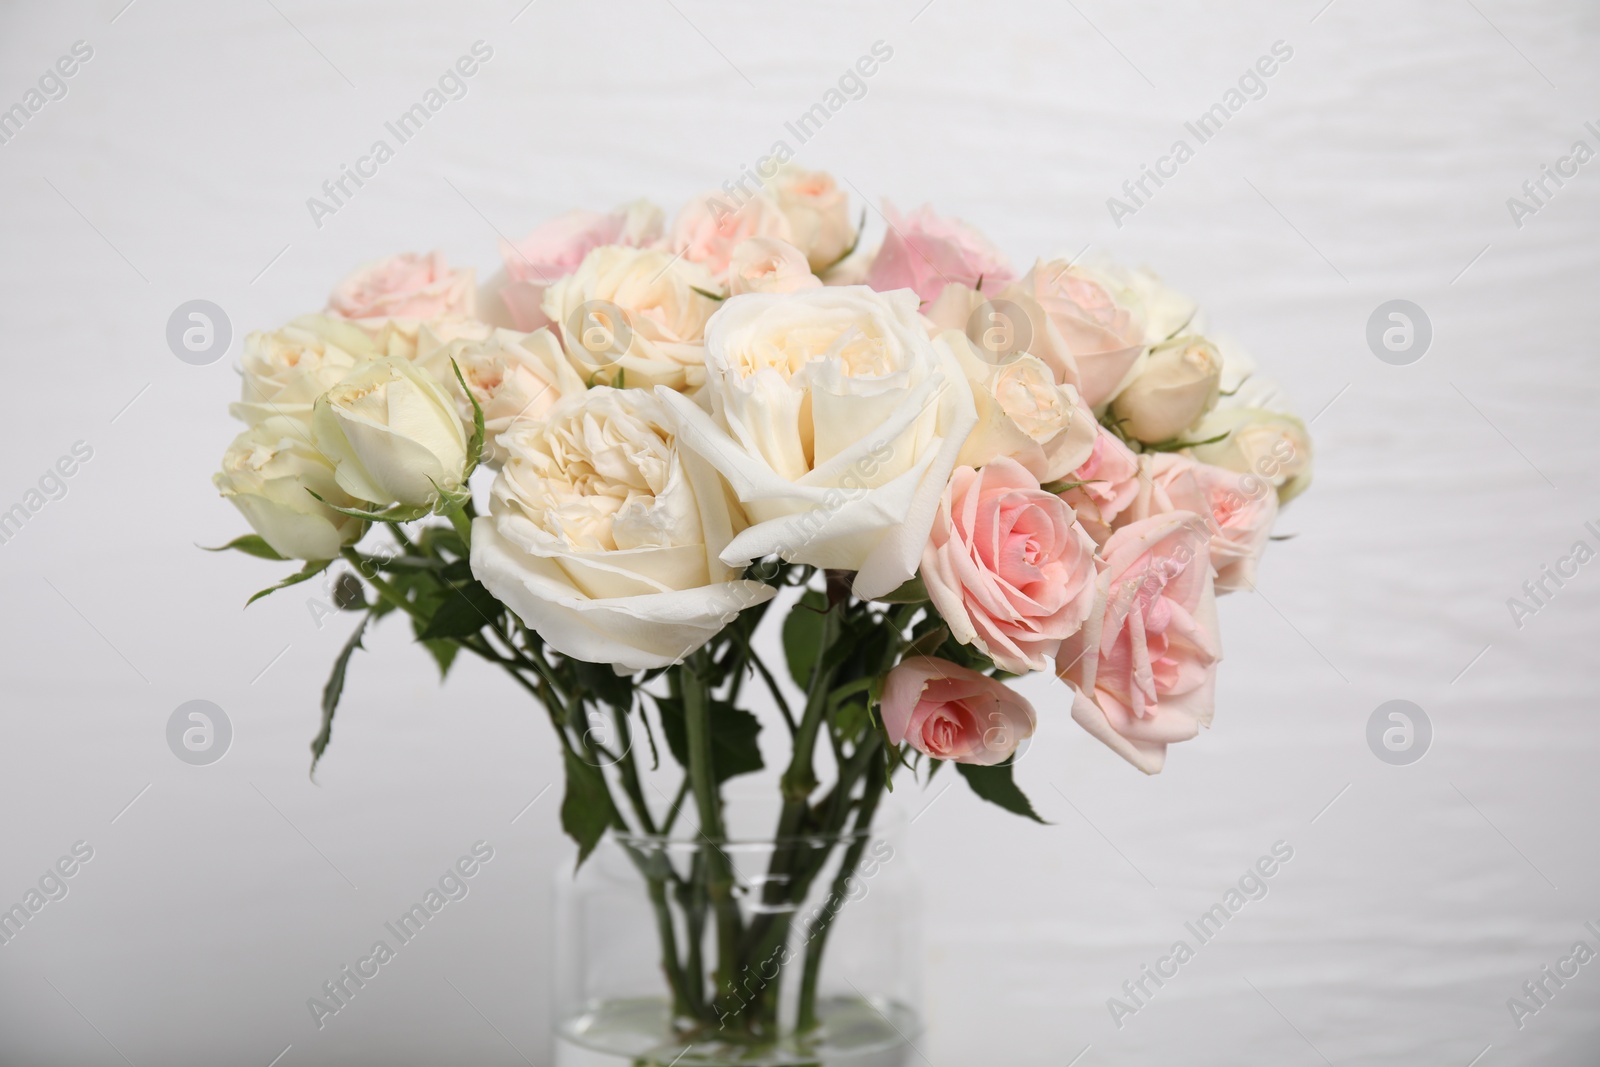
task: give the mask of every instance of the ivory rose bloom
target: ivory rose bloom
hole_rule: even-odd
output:
[[[751,292],[784,293],[822,286],[822,282],[813,274],[804,254],[795,246],[775,238],[753,237],[740,243],[731,253],[727,281],[730,296]]]
[[[1037,480],[1016,462],[1002,457],[979,469],[957,467],[946,491],[923,554],[920,573],[931,601],[959,643],[973,645],[1006,671],[1017,674],[1046,669],[1062,640],[1078,630],[1092,609],[1096,584],[1095,546],[1062,499],[1040,489]]]
[[[230,413],[251,426],[276,416],[296,418],[309,425],[314,400],[348,374],[358,362],[378,354],[367,334],[341,319],[308,314],[276,330],[251,332],[244,340],[241,362],[242,384],[240,401],[230,407]]]
[[[427,254],[403,253],[367,264],[348,275],[334,288],[329,301],[329,314],[349,319],[367,319],[385,317],[429,319],[445,315],[474,316],[476,295],[474,270],[450,270],[440,252]]]
[[[377,354],[413,362],[442,345],[457,340],[483,340],[491,335],[495,327],[476,319],[455,315],[447,315],[428,320],[394,318],[370,320],[356,320],[353,324],[363,329],[371,339]]]
[[[1200,516],[1176,511],[1132,523],[1114,532],[1102,550],[1105,562],[1096,603],[1083,630],[1063,642],[1057,656],[1058,674],[1074,688],[1073,719],[1147,775],[1160,772],[1168,745],[1193,738],[1213,715],[1216,666],[1221,657],[1206,525]]]
[[[1004,762],[1035,729],[1037,716],[1028,701],[1000,681],[948,661],[931,657],[909,657],[892,669],[885,680],[881,708],[885,728],[891,744],[909,743],[913,748],[936,759],[976,765],[994,765]]]
[[[365,362],[316,401],[312,423],[316,447],[334,464],[337,483],[351,496],[374,504],[433,505],[442,491],[457,491],[464,482],[468,437],[451,395],[430,375],[405,360],[387,357]]]
[[[577,659],[632,671],[674,664],[707,641],[741,610],[771,598],[773,587],[739,578],[740,569],[723,564],[718,555],[735,528],[725,488],[713,470],[678,445],[660,400],[644,390],[598,387],[565,398],[542,420],[518,420],[500,440],[506,458],[491,491],[489,514],[474,520],[470,563],[474,576],[555,650]]]
[[[691,200],[681,208],[666,239],[671,253],[680,254],[691,263],[702,265],[719,282],[726,278],[733,249],[750,237],[770,237],[793,243],[795,233],[789,218],[773,193],[764,187],[743,201],[719,191],[711,191]]]
[[[1277,496],[1268,480],[1249,474],[1240,474],[1174,453],[1157,453],[1140,456],[1140,494],[1123,515],[1123,521],[1132,521],[1174,511],[1188,511],[1202,516],[1210,533],[1210,552],[1217,594],[1253,588],[1257,562],[1267,546],[1279,508]]]
[[[879,293],[864,287],[827,287],[783,295],[747,294],[729,298],[712,320],[707,333],[705,408],[685,397],[666,396],[685,446],[700,454],[726,477],[753,524],[723,549],[723,561],[738,566],[772,554],[813,566],[857,571],[854,594],[865,599],[886,594],[913,576],[956,457],[976,421],[971,389],[950,348],[929,338],[911,292]]]
[[[1176,438],[1218,402],[1223,365],[1221,355],[1213,344],[1200,337],[1188,336],[1157,344],[1138,365],[1133,380],[1121,390],[1111,404],[1111,411],[1128,434],[1146,443],[1165,442]]]
[[[1312,443],[1305,423],[1298,417],[1287,412],[1258,407],[1218,407],[1196,425],[1190,435],[1196,441],[1206,441],[1217,436],[1223,439],[1190,448],[1194,456],[1203,462],[1267,480],[1276,488],[1280,504],[1287,503],[1309,486],[1312,474]]]
[[[905,288],[914,290],[922,303],[934,302],[948,284],[957,284],[989,294],[1001,291],[1015,276],[1006,257],[986,237],[959,219],[937,217],[926,204],[904,217],[886,202],[887,233],[867,275],[865,284],[881,292]]]
[[[498,328],[486,341],[459,340],[446,345],[434,344],[419,352],[418,365],[428,371],[454,397],[464,426],[472,424],[473,402],[463,393],[455,372],[457,367],[482,411],[485,425],[485,460],[497,466],[500,455],[495,441],[498,435],[506,431],[516,418],[542,418],[562,397],[582,392],[585,387],[555,336],[546,328],[525,334]]]
[[[1088,404],[1097,409],[1113,397],[1146,344],[1145,321],[1137,294],[1110,274],[1060,260],[1040,261],[1000,296],[1013,301],[1029,313],[1034,340],[1029,350],[1049,364],[1060,380],[1075,384]]]
[[[1109,431],[1098,428],[1089,458],[1069,475],[1069,480],[1085,483],[1067,491],[1063,496],[1073,508],[1080,522],[1097,544],[1103,544],[1110,535],[1112,525],[1139,494],[1139,457]]]
[[[823,271],[837,262],[854,243],[857,235],[856,226],[850,216],[848,196],[839,188],[831,175],[821,171],[808,171],[790,164],[782,168],[770,184],[779,206],[789,223],[792,243],[802,251],[813,271]]]
[[[605,246],[590,251],[576,271],[552,285],[544,295],[543,311],[555,323],[575,370],[586,383],[614,384],[621,373],[624,386],[646,388],[662,385],[679,390],[696,390],[704,381],[704,332],[707,321],[717,308],[718,302],[694,290],[714,291],[717,285],[704,266],[677,258],[663,250]]]
[[[302,420],[272,415],[256,423],[234,440],[223,457],[222,468],[212,479],[219,492],[239,509],[254,530],[283,558],[325,560],[338,556],[341,547],[359,540],[367,525],[361,520],[341,513],[328,506],[355,507],[359,503],[338,487],[332,465],[314,448]],[[307,489],[317,492],[328,504],[320,503]]]
[[[957,458],[960,465],[978,468],[999,457],[1013,458],[1043,483],[1064,479],[1091,457],[1100,426],[1073,386],[1057,384],[1049,369],[1033,356],[1021,355],[1002,363],[991,362],[962,334],[949,330],[941,339],[955,353],[972,386],[978,420]]]
[[[637,199],[606,214],[581,210],[569,210],[543,224],[517,243],[501,241],[500,250],[507,280],[497,293],[518,330],[530,331],[552,324],[542,307],[544,291],[554,282],[576,271],[591,250],[606,245],[648,247],[660,239],[663,225],[662,209],[647,201]]]

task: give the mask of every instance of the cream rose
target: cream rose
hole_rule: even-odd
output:
[[[276,330],[251,332],[245,339],[241,361],[242,384],[240,401],[230,407],[230,413],[251,426],[276,416],[296,418],[309,425],[313,403],[317,397],[348,374],[358,362],[378,354],[369,336],[349,323],[327,316],[308,314]]]
[[[606,214],[572,209],[544,223],[519,242],[500,241],[503,270],[489,286],[494,303],[504,307],[512,325],[528,332],[552,324],[541,308],[544,293],[549,285],[576,270],[590,250],[607,245],[646,247],[660,239],[664,217],[660,208],[646,200],[634,200]]]
[[[807,171],[794,164],[782,168],[770,184],[780,209],[789,222],[792,243],[803,251],[813,271],[824,271],[838,261],[851,247],[857,236],[856,227],[850,216],[848,196],[839,188],[831,175],[821,171]]]
[[[494,327],[479,320],[456,315],[448,315],[430,319],[411,319],[393,318],[378,320],[359,320],[355,324],[368,334],[379,355],[414,361],[423,353],[434,351],[441,345],[458,340],[484,340],[492,334]]]
[[[474,520],[470,565],[476,578],[554,649],[573,658],[633,671],[674,664],[711,638],[740,611],[771,598],[773,587],[739,578],[740,571],[718,558],[735,529],[725,487],[713,469],[679,446],[660,400],[642,390],[599,387],[562,399],[543,420],[519,420],[500,440],[506,459],[491,489],[489,514]]]
[[[999,457],[1013,458],[1042,483],[1062,480],[1091,457],[1099,428],[1093,415],[1072,385],[1058,385],[1048,367],[1031,355],[1021,355],[1001,364],[990,361],[965,335],[952,330],[943,333],[942,340],[956,356],[972,387],[978,421],[957,458],[960,465],[977,468]]]
[[[292,417],[271,416],[256,423],[232,442],[213,481],[219,492],[239,509],[251,526],[281,557],[321,561],[336,557],[342,546],[359,540],[367,525],[362,520],[340,513],[331,506],[354,507],[359,503],[337,485],[334,468],[313,445],[304,422]],[[328,503],[320,503],[308,490],[314,491]]]
[[[796,247],[775,238],[752,237],[735,246],[730,259],[727,282],[730,295],[738,295],[749,292],[783,293],[822,286],[822,282],[813,274],[804,254]]]
[[[1208,441],[1189,450],[1199,461],[1267,480],[1276,489],[1280,504],[1286,503],[1310,486],[1312,474],[1312,442],[1305,423],[1293,414],[1263,406],[1236,406],[1220,405],[1192,428],[1187,437],[1196,441]],[[1271,383],[1251,378],[1231,401],[1281,405],[1281,395]]]
[[[679,390],[696,390],[704,381],[704,330],[719,302],[694,290],[715,291],[716,283],[705,268],[661,250],[604,245],[585,256],[577,271],[550,286],[543,299],[544,313],[555,323],[577,374],[590,384],[616,384],[620,374],[623,386],[647,388],[660,385]]]
[[[1146,443],[1165,442],[1176,438],[1218,402],[1223,365],[1222,357],[1214,345],[1200,337],[1188,336],[1157,344],[1139,364],[1134,377],[1114,398],[1110,409],[1128,434]]]
[[[487,339],[480,341],[460,340],[445,344],[432,343],[420,346],[417,364],[428,372],[456,398],[458,413],[465,425],[472,422],[474,398],[483,412],[485,428],[484,461],[497,467],[501,457],[496,440],[517,418],[539,418],[546,414],[562,397],[582,392],[585,386],[569,362],[558,339],[546,328],[525,334],[499,328]],[[463,392],[455,372],[458,367],[472,397]]]
[[[365,362],[316,401],[312,423],[316,447],[333,463],[338,484],[353,497],[378,505],[400,504],[413,507],[434,506],[442,493],[458,492],[464,481],[469,437],[450,394],[431,376],[407,361],[387,357]]]
[[[858,571],[854,589],[863,599],[884,595],[912,577],[956,458],[977,420],[971,388],[948,345],[930,339],[910,291],[879,293],[864,287],[829,287],[784,295],[750,294],[729,298],[712,320],[707,333],[705,409],[687,398],[668,396],[684,445],[706,457],[728,480],[754,524],[725,547],[722,559],[733,566],[772,554],[814,566]]]

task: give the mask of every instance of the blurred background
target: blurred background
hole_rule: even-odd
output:
[[[979,801],[952,775],[896,792],[925,889],[926,1061],[946,1065],[1593,1065],[1600,1043],[1600,963],[1587,963],[1527,1014],[1507,1004],[1582,941],[1599,952],[1600,862],[1595,843],[1600,565],[1573,548],[1600,549],[1600,315],[1599,8],[1577,0],[1016,3],[947,0],[755,6],[713,0],[378,2],[113,0],[0,5],[0,110],[22,104],[27,121],[0,119],[1,512],[21,502],[31,516],[0,545],[0,906],[10,907],[78,847],[66,889],[0,950],[0,1064],[548,1064],[552,890],[573,860],[557,821],[560,766],[543,717],[505,677],[464,659],[444,684],[403,625],[389,619],[354,659],[332,746],[313,783],[306,775],[322,686],[352,620],[319,611],[316,582],[241,609],[284,565],[199,552],[246,529],[209,480],[229,439],[240,339],[321,306],[331,285],[356,264],[396,251],[437,249],[488,276],[497,244],[572,206],[603,210],[640,195],[672,208],[788,141],[804,166],[830,170],[860,202],[931,203],[982,228],[1024,268],[1038,255],[1095,252],[1154,267],[1253,352],[1312,420],[1317,481],[1282,517],[1255,594],[1223,600],[1225,648],[1215,726],[1147,780],[1071,723],[1065,691],[1040,678],[1023,683],[1042,724],[1017,776],[1051,826],[1028,824]],[[477,841],[494,849],[462,901],[321,1030],[305,1001]],[[1279,841],[1294,852],[1254,901],[1133,1014],[1114,1019],[1109,1003]],[[330,217],[306,206],[479,40],[493,53],[448,105]],[[165,335],[173,310],[197,298],[221,307],[233,329],[228,357],[200,367],[175,359]],[[232,725],[225,758],[199,767],[173,757],[167,721],[187,700],[213,701]],[[786,128],[879,41],[893,56],[803,145]],[[1367,739],[1376,708],[1410,700],[1428,719],[1402,763]],[[1399,354],[1369,344],[1369,322],[1393,300],[1414,303],[1431,336]],[[1277,47],[1277,69],[1204,144],[1186,129]],[[1107,206],[1182,137],[1195,153],[1130,215]],[[1568,577],[1525,594],[1565,557]]]

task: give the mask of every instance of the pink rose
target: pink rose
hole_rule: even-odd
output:
[[[882,718],[891,743],[907,742],[915,749],[937,759],[977,765],[994,765],[1004,762],[1035,729],[1036,715],[1030,704],[1002,682],[949,661],[921,656],[907,658],[890,671],[885,682],[881,705]]]
[[[1213,715],[1216,666],[1221,657],[1206,522],[1200,516],[1181,511],[1139,520],[1114,532],[1103,549],[1105,564],[1094,609],[1082,630],[1062,643],[1057,656],[1058,675],[1074,687],[1073,717],[1079,724],[1148,775],[1161,771],[1167,745],[1193,738]]]
[[[1110,535],[1113,523],[1139,494],[1139,457],[1111,432],[1099,427],[1090,457],[1069,476],[1069,480],[1085,483],[1066,492],[1063,497],[1073,508],[1081,524],[1097,544],[1103,545]]]
[[[1037,479],[1013,459],[999,457],[978,470],[959,466],[947,486],[919,570],[931,600],[959,643],[975,645],[1004,670],[1016,674],[1045,669],[1062,641],[1080,628],[1093,606],[1096,576],[1094,543],[1078,524],[1069,506],[1061,498],[1040,489]]]
[[[551,324],[541,307],[545,288],[576,270],[591,249],[609,244],[644,248],[660,238],[662,227],[661,209],[641,199],[604,214],[581,210],[570,210],[546,222],[516,244],[501,241],[500,249],[508,281],[499,294],[518,330],[529,332]]]
[[[788,293],[822,286],[821,280],[814,276],[804,253],[797,247],[779,239],[766,237],[751,237],[742,242],[733,249],[730,259],[727,280],[730,296],[749,292]]]
[[[1145,346],[1145,326],[1141,301],[1136,293],[1117,284],[1111,275],[1060,261],[1040,261],[1003,296],[1042,313],[1043,321],[1036,325],[1031,351],[1055,369],[1062,380],[1076,385],[1090,407],[1097,407],[1112,398]]]
[[[1215,587],[1219,594],[1253,587],[1257,561],[1266,548],[1278,510],[1277,495],[1269,480],[1201,463],[1181,454],[1162,453],[1140,456],[1140,489],[1134,501],[1118,519],[1120,524],[1175,511],[1188,511],[1202,516],[1210,533],[1210,557],[1216,576]]]
[[[448,270],[442,253],[435,252],[425,256],[412,253],[398,254],[358,268],[339,283],[330,296],[328,313],[347,319],[366,319],[396,317],[423,320],[448,315],[473,316],[475,312],[475,288],[473,270]]]
[[[725,280],[733,248],[751,237],[771,237],[792,243],[794,235],[790,221],[773,195],[763,189],[741,204],[719,191],[710,192],[685,204],[674,221],[668,240],[671,251],[682,254],[688,261],[702,264],[720,281]]]
[[[991,295],[1000,291],[1016,277],[1005,257],[985,236],[961,221],[939,217],[926,205],[903,217],[890,204],[884,204],[889,229],[867,275],[866,284],[878,291],[912,288],[924,304],[937,300],[947,284],[958,284]]]

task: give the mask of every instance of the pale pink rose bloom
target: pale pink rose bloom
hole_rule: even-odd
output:
[[[1103,545],[1112,532],[1112,525],[1127,507],[1134,502],[1139,491],[1139,457],[1112,433],[1099,426],[1091,456],[1070,475],[1068,480],[1085,483],[1064,493],[1063,498],[1073,507],[1080,523],[1097,544]]]
[[[1183,511],[1143,519],[1115,531],[1102,550],[1105,561],[1095,606],[1082,630],[1063,642],[1057,655],[1057,674],[1074,687],[1073,719],[1147,775],[1160,772],[1168,745],[1195,737],[1201,726],[1209,726],[1214,708],[1216,666],[1221,657],[1206,522],[1202,517]]]
[[[891,204],[884,204],[888,231],[866,277],[866,284],[878,291],[912,288],[924,304],[936,301],[948,284],[958,284],[993,296],[1016,278],[1004,254],[981,233],[958,219],[938,217],[927,204],[902,217]]]
[[[1173,511],[1188,511],[1202,516],[1210,533],[1210,556],[1216,577],[1215,586],[1218,594],[1253,588],[1257,561],[1265,550],[1280,506],[1270,481],[1199,462],[1177,452],[1140,455],[1139,488],[1134,500],[1117,518],[1117,526]]]
[[[1137,295],[1114,284],[1099,272],[1058,261],[1039,261],[1002,296],[1043,313],[1042,336],[1034,338],[1030,350],[1054,368],[1062,380],[1077,385],[1086,402],[1094,408],[1110,400],[1145,346],[1145,322]]]
[[[401,318],[424,320],[449,315],[474,316],[476,295],[473,269],[450,270],[440,252],[426,254],[402,253],[363,266],[350,274],[337,285],[330,296],[328,313],[348,319]]]
[[[1062,641],[1080,628],[1092,608],[1096,580],[1095,546],[1062,498],[1041,490],[1035,477],[1013,459],[999,457],[979,470],[959,466],[946,489],[919,569],[930,598],[958,642],[973,645],[1010,673],[1045,670]]]
[[[727,280],[730,296],[752,292],[775,293],[790,293],[805,289],[821,287],[822,283],[812,272],[805,254],[797,247],[779,239],[767,237],[752,237],[743,241],[733,249],[730,258]]]
[[[790,221],[773,195],[763,189],[742,202],[719,191],[713,191],[691,200],[680,209],[668,236],[669,249],[691,262],[703,264],[720,282],[726,279],[730,259],[735,246],[752,237],[770,237],[793,243],[794,235]]]
[[[542,307],[543,295],[548,286],[576,270],[590,250],[605,245],[646,247],[660,239],[663,220],[659,209],[645,201],[635,201],[607,214],[575,209],[550,219],[515,244],[501,240],[500,249],[507,280],[499,294],[518,330],[530,332],[551,324]]]
[[[913,748],[937,759],[976,765],[993,765],[1005,762],[1034,731],[1037,719],[1030,703],[1002,682],[957,664],[933,657],[909,657],[892,669],[885,682],[880,712],[891,744],[909,743]]]
[[[847,195],[839,188],[831,175],[822,171],[807,171],[792,164],[781,169],[771,184],[777,201],[790,223],[793,243],[801,250],[814,270],[823,271],[836,263],[852,245],[857,235],[856,226],[850,215]]]

